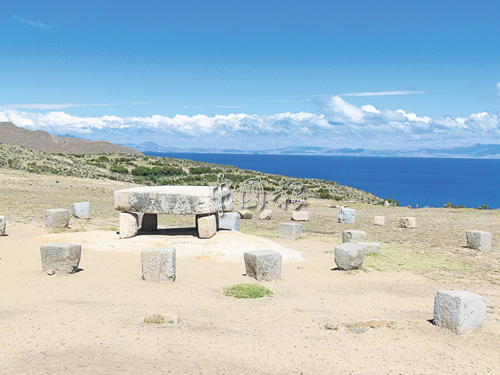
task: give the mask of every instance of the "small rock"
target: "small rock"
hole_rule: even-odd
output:
[[[261,220],[271,220],[272,216],[272,210],[268,209],[265,209],[260,211],[259,218]]]
[[[46,272],[46,273],[51,276],[55,274],[55,271],[52,269],[51,269]]]
[[[239,213],[241,217],[241,219],[252,219],[252,212],[250,210],[246,209],[245,210],[239,211]]]

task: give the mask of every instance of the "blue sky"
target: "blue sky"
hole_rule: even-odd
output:
[[[390,149],[470,145],[476,143],[500,143],[500,2],[494,1],[285,1],[193,1],[7,1],[2,2],[0,17],[0,121],[12,121],[17,125],[58,134],[123,143],[154,141],[164,146],[260,149],[301,145],[327,147],[361,147],[371,149]]]

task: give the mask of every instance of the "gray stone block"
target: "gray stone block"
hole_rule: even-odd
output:
[[[385,224],[385,216],[376,216],[375,215],[373,224],[376,225],[384,226]]]
[[[358,245],[365,246],[365,254],[372,253],[380,254],[380,245],[379,243],[371,242],[363,242],[360,241],[359,240]]]
[[[364,231],[358,230],[344,230],[342,233],[342,237],[343,243],[358,243],[358,242],[366,239],[366,234]]]
[[[335,262],[340,270],[349,270],[358,269],[362,267],[365,251],[365,246],[357,244],[351,243],[344,243],[335,247],[334,254],[335,258]]]
[[[466,231],[467,243],[467,247],[473,249],[484,251],[491,251],[491,242],[492,236],[490,232],[482,231]]]
[[[272,216],[272,210],[268,209],[264,209],[259,212],[259,219],[262,220],[271,220]]]
[[[141,250],[142,278],[147,281],[162,282],[175,281],[176,277],[176,249],[172,247],[168,247],[164,248],[146,248]]]
[[[479,295],[465,291],[453,291],[438,291],[435,299],[433,324],[449,329],[457,334],[464,334],[481,333],[486,314],[487,304],[485,298]]]
[[[196,226],[198,230],[198,237],[202,239],[207,239],[212,237],[216,234],[217,230],[217,217],[214,213],[214,215],[196,215]]]
[[[62,273],[72,273],[77,272],[79,263],[81,258],[81,245],[68,243],[53,243],[40,246],[42,267],[45,272],[52,270]]]
[[[147,213],[139,216],[140,230],[142,232],[152,232],[156,230],[157,230],[158,224],[158,218],[157,214],[147,214]]]
[[[90,203],[88,202],[80,202],[76,203],[71,204],[71,210],[74,217],[79,218],[86,219],[90,218]]]
[[[280,238],[291,239],[296,239],[301,236],[303,232],[303,228],[301,224],[295,223],[279,223],[278,228],[278,235]]]
[[[399,219],[399,227],[402,228],[407,228],[412,229],[416,228],[416,221],[415,217],[402,217],[400,218]]]
[[[310,214],[306,211],[294,210],[292,212],[292,218],[290,218],[294,221],[309,221]]]
[[[239,213],[241,217],[241,219],[252,219],[252,215],[253,216],[251,211],[247,209],[239,211]]]
[[[244,252],[244,258],[247,275],[256,279],[259,281],[264,280],[268,281],[273,280],[279,280],[281,277],[281,272],[282,258],[281,254],[275,251],[267,250],[260,250],[256,251]]]
[[[230,212],[232,213],[224,213],[223,215],[219,215],[219,229],[233,230],[238,231],[240,230],[241,217],[239,213],[235,212]]]
[[[69,210],[65,209],[46,209],[45,212],[45,223],[46,227],[65,228],[69,225],[70,214]]]
[[[4,216],[0,216],[0,236],[4,236],[5,235],[6,225],[6,217]]]
[[[338,214],[338,222],[341,223],[350,224],[354,224],[355,222],[356,210],[352,209],[341,207]]]
[[[136,213],[124,212],[119,213],[119,234],[121,239],[133,237],[138,234],[139,227],[138,214]]]

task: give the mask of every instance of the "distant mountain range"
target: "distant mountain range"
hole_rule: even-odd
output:
[[[0,122],[0,142],[21,146],[28,147],[35,150],[51,153],[76,154],[93,154],[102,153],[109,154],[113,153],[136,154],[142,154],[131,148],[120,146],[109,142],[101,141],[91,141],[70,137],[59,137],[40,130],[34,131],[19,127],[10,122]]]
[[[123,145],[144,153],[216,153],[239,154],[270,154],[293,155],[313,155],[336,156],[367,156],[390,157],[423,157],[446,158],[500,158],[500,144],[478,144],[468,147],[460,147],[436,149],[427,148],[416,150],[369,150],[361,148],[356,149],[344,148],[334,149],[319,147],[296,146],[278,149],[258,150],[217,149],[213,148],[206,149],[202,148],[185,148],[163,147],[153,142],[144,142],[136,145],[132,144],[125,144]]]

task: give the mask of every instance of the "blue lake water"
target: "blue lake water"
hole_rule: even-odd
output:
[[[496,159],[418,158],[326,156],[291,155],[225,154],[171,153],[160,153],[146,152],[147,155],[160,156],[235,166],[239,168],[286,176],[323,179],[363,190],[384,198],[390,198],[399,201],[400,205],[441,207],[448,201],[456,205],[475,207],[486,205],[490,208],[500,208],[500,160]]]

